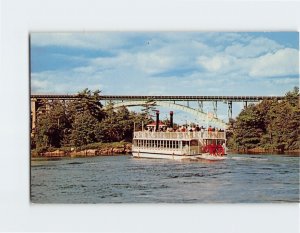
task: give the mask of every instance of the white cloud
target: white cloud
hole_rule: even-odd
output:
[[[251,58],[243,57],[245,58],[240,58],[229,55],[224,52],[218,53],[214,56],[201,56],[196,59],[198,64],[207,70],[206,71],[216,75],[234,73],[240,74],[242,79],[242,76],[257,77],[273,77],[295,75],[299,75],[299,54],[298,50],[289,48],[283,48],[285,49],[280,49],[275,52],[271,52],[257,57]]]
[[[287,85],[285,84],[290,85],[295,85],[295,78],[285,77],[287,78],[277,79],[273,80],[274,83],[278,85]],[[275,95],[277,94],[273,94],[271,95]]]
[[[197,58],[197,62],[202,66],[208,71],[211,72],[218,72],[223,71],[223,72],[233,65],[236,59],[233,57],[222,54],[217,55],[212,57],[201,56]]]
[[[85,88],[89,88],[93,90],[100,89],[105,85],[101,84],[101,80],[98,76],[86,75],[86,73],[81,72],[76,72],[72,70],[56,71],[48,71],[32,73],[31,76],[31,89],[32,93],[49,93],[68,94],[77,93]]]
[[[124,39],[131,35],[126,33],[126,37],[121,37],[116,33],[103,32],[99,33],[90,33],[92,32],[86,33],[83,32],[79,33],[33,33],[30,35],[31,43],[32,45],[41,46],[48,46],[55,45],[53,46],[72,47],[80,48],[97,49],[116,49],[123,45],[124,45]]]
[[[42,44],[71,45],[75,47],[114,49],[114,56],[86,58],[84,62],[85,66],[80,66],[47,72],[34,73],[32,77],[32,89],[39,92],[68,93],[73,93],[81,90],[85,87],[102,90],[104,94],[118,94],[193,95],[234,95],[261,94],[263,86],[268,85],[270,92],[278,94],[283,87],[286,91],[295,82],[295,78],[284,82],[280,85],[265,79],[253,79],[253,77],[268,77],[282,75],[298,74],[298,69],[294,65],[299,61],[297,49],[283,49],[276,42],[263,38],[254,38],[234,33],[224,36],[227,44],[222,43],[222,32],[219,37],[215,33],[211,34],[211,39],[214,39],[214,45],[210,44],[209,35],[192,34],[156,33],[144,35],[136,45],[131,41],[130,47],[122,45],[129,43],[130,33],[124,37],[120,33],[116,36],[99,38],[99,35],[91,36],[95,38],[85,38],[86,35],[80,36],[75,34],[57,35],[51,39],[47,38],[38,42]],[[176,72],[181,69],[185,69],[193,71],[180,74]],[[144,39],[149,40],[149,44],[142,44]],[[220,39],[220,44],[215,42]],[[263,90],[267,96],[267,91]]]
[[[31,77],[32,77],[31,84],[31,88],[33,92],[40,91],[46,91],[48,88],[50,84],[47,80],[39,80],[37,75],[36,74],[32,74]]]
[[[234,43],[234,44],[227,47],[226,46],[225,52],[226,54],[231,55],[236,57],[245,58],[256,57],[263,54],[276,51],[279,49],[283,48],[283,46],[279,44],[272,40],[266,38],[260,37],[259,38],[255,38],[251,40],[246,44],[238,42],[239,43]]]
[[[248,74],[252,77],[267,77],[280,76],[295,75],[299,74],[299,54],[298,50],[289,48],[285,48],[277,51],[274,53],[269,53],[254,60],[253,64]]]

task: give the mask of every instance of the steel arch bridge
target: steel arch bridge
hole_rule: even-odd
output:
[[[274,100],[281,101],[285,96],[170,96],[126,95],[100,95],[100,101],[107,102],[107,101],[115,103],[115,107],[122,106],[139,106],[150,100],[161,106],[182,110],[195,116],[199,119],[207,120],[212,124],[223,129],[225,122],[219,119],[215,118],[212,119],[207,117],[203,110],[203,102],[211,102],[213,105],[213,112],[216,117],[217,115],[217,103],[220,102],[227,104],[228,108],[228,119],[232,118],[232,104],[235,102],[243,102],[246,109],[248,103],[259,102],[263,100]],[[81,99],[77,94],[30,94],[31,106],[31,112],[32,116],[31,123],[31,129],[35,128],[35,124],[37,117],[37,111],[39,106],[43,105],[43,102],[49,102],[57,100],[65,103],[66,102],[71,101],[75,99]],[[198,108],[191,108],[189,104],[191,102],[198,104]]]
[[[207,121],[210,124],[215,126],[219,128],[225,128],[227,124],[223,121],[217,118],[209,118],[206,113],[200,111],[190,107],[183,105],[170,102],[158,101],[154,101],[155,104],[159,106],[180,110],[188,113],[203,121]],[[123,106],[133,107],[134,106],[142,106],[144,105],[148,102],[144,100],[135,100],[131,101],[128,101],[113,103],[113,108],[119,108]]]

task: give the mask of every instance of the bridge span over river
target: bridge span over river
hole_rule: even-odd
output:
[[[246,108],[248,103],[252,103],[259,102],[265,99],[270,100],[282,100],[285,96],[181,96],[179,95],[175,96],[165,95],[161,96],[155,95],[100,95],[100,101],[103,102],[104,106],[109,102],[113,102],[115,108],[122,106],[141,106],[150,101],[154,103],[159,106],[167,107],[172,109],[176,109],[190,113],[199,118],[205,119],[208,115],[204,112],[203,105],[204,102],[210,102],[212,105],[214,118],[209,120],[212,122],[221,127],[225,125],[225,122],[217,118],[218,103],[222,103],[227,104],[228,119],[232,118],[232,104],[235,102],[242,102]],[[48,94],[31,94],[31,107],[32,127],[35,128],[36,114],[38,109],[41,104],[50,101],[58,100],[63,101],[70,101],[74,99],[79,99],[78,95],[70,95]],[[193,103],[193,106],[190,104]]]

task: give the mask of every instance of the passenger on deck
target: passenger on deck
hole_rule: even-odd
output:
[[[210,125],[208,128],[208,133],[210,137],[212,133],[212,129]]]
[[[167,132],[173,132],[173,128],[169,127],[167,128]]]
[[[200,130],[201,132],[201,138],[205,137],[204,136],[204,131],[205,131],[203,126],[202,125]]]

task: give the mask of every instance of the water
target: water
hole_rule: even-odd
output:
[[[114,156],[83,158],[67,158],[56,160],[46,160],[32,161],[31,176],[31,200],[35,203],[262,203],[285,202],[299,202],[299,157],[276,155],[230,155],[227,160],[210,162],[206,160],[195,162],[149,159],[136,159],[129,156]]]

